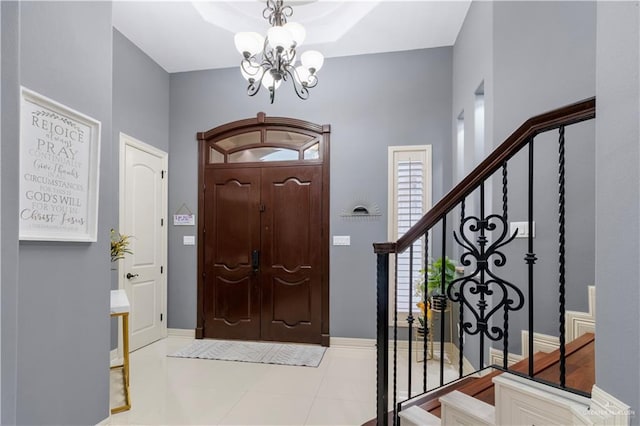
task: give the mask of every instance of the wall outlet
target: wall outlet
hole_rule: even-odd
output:
[[[510,236],[517,232],[516,238],[529,238],[529,224],[528,220],[523,222],[510,222],[510,230],[509,234]],[[535,221],[533,221],[532,224],[531,236],[535,239]]]
[[[333,236],[333,245],[336,246],[350,246],[350,236]]]

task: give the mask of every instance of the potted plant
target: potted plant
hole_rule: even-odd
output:
[[[452,260],[447,257],[441,257],[431,263],[426,269],[426,284],[424,278],[424,269],[420,271],[423,277],[417,284],[418,293],[424,301],[425,292],[430,305],[429,308],[439,311],[446,309],[447,303],[447,298],[445,294],[442,294],[442,281],[443,263],[444,261],[445,289],[455,279],[456,271],[456,267]]]
[[[129,240],[130,236],[121,234],[113,229],[111,229],[111,262],[115,262],[119,260],[124,258],[125,254],[132,254],[132,252],[129,248],[130,241]]]

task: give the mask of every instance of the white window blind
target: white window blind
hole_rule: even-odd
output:
[[[415,161],[411,160],[399,161],[397,168],[397,237],[404,235],[424,214],[424,175],[423,171],[424,165],[422,161]],[[402,312],[409,312],[410,302],[410,288],[415,295],[415,281],[419,279],[424,257],[422,240],[418,240],[413,245],[413,252],[409,249],[397,256],[398,272],[397,279],[398,289],[397,296],[398,310]],[[413,261],[411,264],[411,256],[413,256]]]
[[[390,147],[390,188],[389,200],[390,222],[389,226],[391,241],[395,241],[409,230],[426,212],[431,202],[431,165],[430,146],[410,146],[408,147]],[[395,281],[397,285],[397,306],[399,312],[417,311],[417,296],[410,300],[411,293],[416,294],[416,281],[420,280],[420,271],[424,265],[424,237],[413,244],[413,263],[411,263],[411,249],[397,255],[397,275]]]

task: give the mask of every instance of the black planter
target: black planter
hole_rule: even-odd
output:
[[[439,294],[435,294],[431,296],[431,309],[435,310],[436,311],[442,311],[446,310],[447,306],[448,299],[447,299],[446,295]]]

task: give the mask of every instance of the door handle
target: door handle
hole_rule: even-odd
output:
[[[135,274],[127,273],[126,278],[130,280],[133,278],[138,277],[138,274]]]
[[[252,268],[254,273],[256,273],[259,271],[260,263],[260,254],[259,250],[253,250],[252,255]]]

